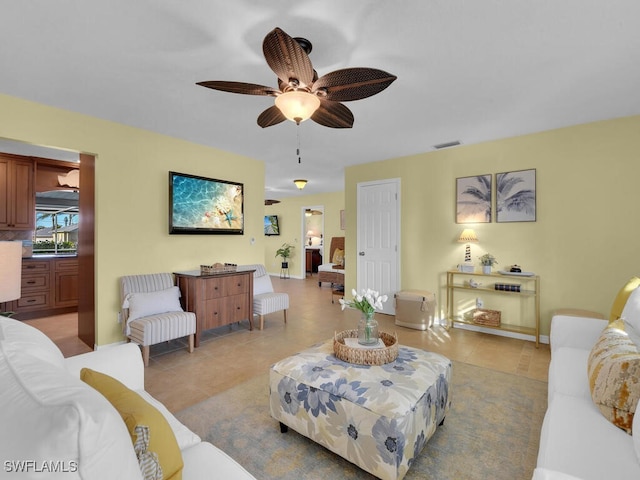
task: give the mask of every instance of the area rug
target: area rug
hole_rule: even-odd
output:
[[[439,427],[407,474],[404,479],[426,479],[443,480],[530,479],[535,468],[541,424],[546,408],[547,383],[458,362],[453,362],[452,405],[444,424]],[[235,459],[259,480],[278,479],[374,479],[370,474],[290,429],[286,434],[280,433],[279,423],[270,417],[268,403],[268,375],[264,374],[175,414],[181,421],[204,439],[212,443]]]

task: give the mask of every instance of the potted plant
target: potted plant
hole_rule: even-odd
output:
[[[480,262],[482,266],[483,274],[490,274],[492,266],[498,263],[496,258],[491,254],[487,253],[479,257]]]
[[[278,256],[282,257],[282,268],[288,268],[288,260],[287,260],[291,255],[291,250],[295,247],[286,243],[284,243],[276,252],[275,256],[278,257]]]

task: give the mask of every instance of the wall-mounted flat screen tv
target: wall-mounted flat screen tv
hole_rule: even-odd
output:
[[[169,234],[243,234],[244,227],[243,204],[244,191],[242,183],[233,182],[180,173],[169,171]]]
[[[264,220],[264,234],[268,236],[280,235],[278,217],[277,215],[265,215]]]

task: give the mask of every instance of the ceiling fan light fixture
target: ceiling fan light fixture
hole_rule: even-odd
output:
[[[297,179],[293,181],[295,182],[294,183],[299,190],[302,190],[306,185],[307,184],[307,180],[303,179]]]
[[[310,118],[313,114],[320,106],[320,99],[315,95],[302,90],[291,90],[278,95],[275,100],[275,104],[285,117],[297,124]]]

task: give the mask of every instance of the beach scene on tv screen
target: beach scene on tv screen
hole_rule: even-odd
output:
[[[279,229],[277,216],[269,215],[264,217],[264,231],[265,235],[279,235]]]
[[[242,201],[243,194],[241,185],[232,184],[197,178],[173,175],[173,215],[172,220],[174,228],[226,229],[233,230],[243,229]]]

